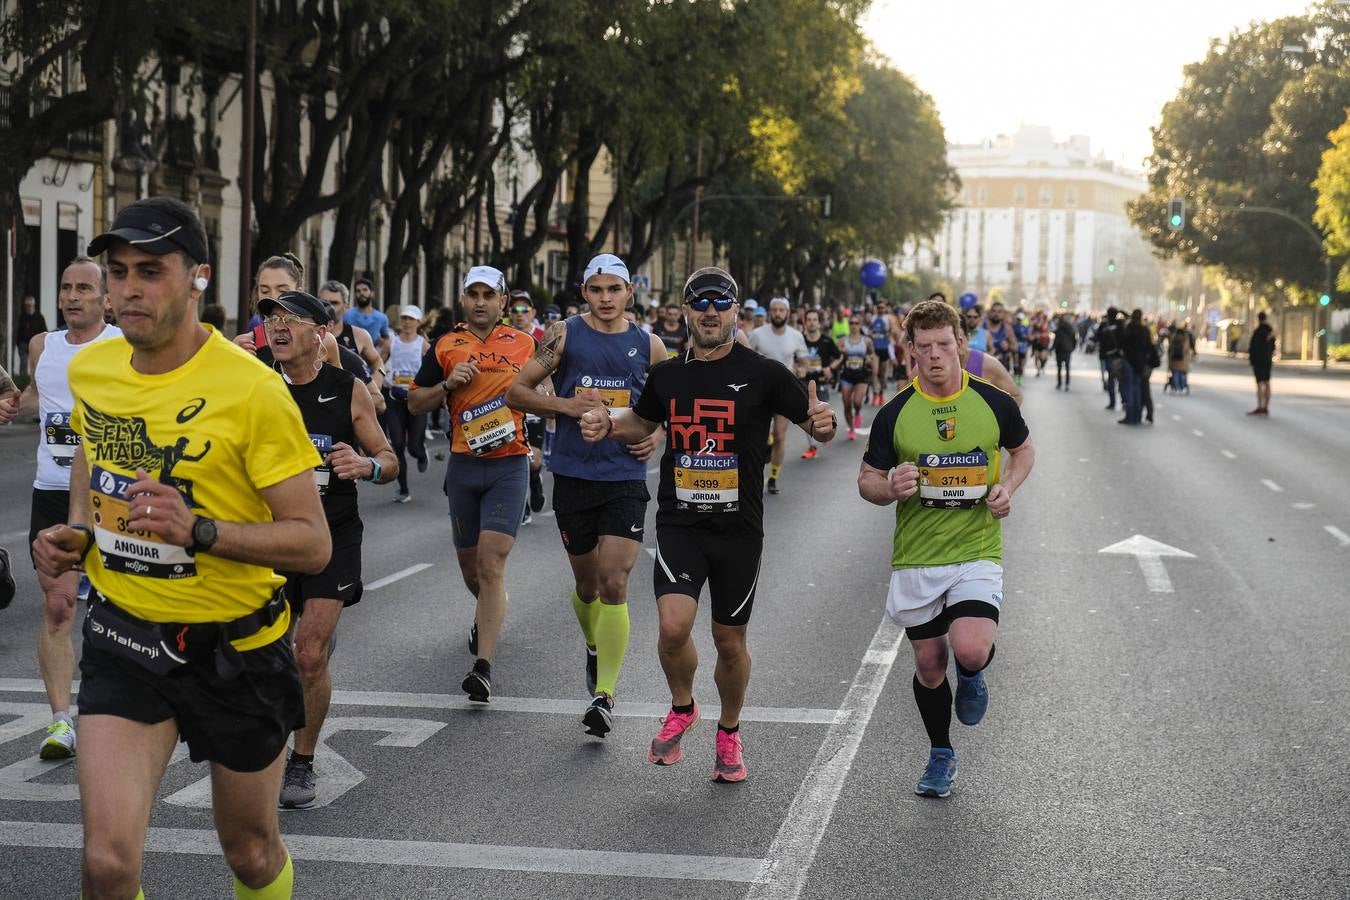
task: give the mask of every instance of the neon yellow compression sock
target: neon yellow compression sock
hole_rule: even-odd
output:
[[[595,628],[597,652],[597,691],[614,696],[617,679],[625,657],[630,635],[630,620],[627,604],[605,604],[596,602],[599,608]]]
[[[283,867],[276,878],[270,883],[264,887],[255,889],[247,887],[236,876],[234,880],[234,892],[237,900],[291,900],[293,894],[294,874],[292,859],[288,853]]]
[[[578,621],[582,630],[586,645],[591,648],[596,647],[596,622],[599,604],[598,597],[588,601],[583,601],[575,589],[571,596],[572,604]]]
[[[771,465],[770,472],[770,477],[775,479],[779,477],[781,465]]]

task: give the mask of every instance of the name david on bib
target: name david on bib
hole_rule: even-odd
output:
[[[961,453],[928,453],[919,455],[919,493],[921,505],[925,507],[951,509],[969,509],[979,504],[988,492],[988,456],[982,449]]]

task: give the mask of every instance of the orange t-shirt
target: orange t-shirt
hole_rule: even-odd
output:
[[[506,405],[506,394],[518,373],[535,352],[535,340],[529,335],[504,325],[496,326],[485,341],[464,326],[442,336],[425,358],[413,384],[414,389],[437,389],[457,364],[472,361],[480,371],[469,383],[451,391],[447,398],[452,434],[452,452],[487,458],[501,458],[529,453],[523,422],[524,414]]]

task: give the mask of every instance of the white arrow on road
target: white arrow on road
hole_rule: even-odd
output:
[[[1194,554],[1160,542],[1143,535],[1137,534],[1129,538],[1098,550],[1102,554],[1135,556],[1151,592],[1160,593],[1174,593],[1170,578],[1162,561],[1162,557],[1195,558]]]

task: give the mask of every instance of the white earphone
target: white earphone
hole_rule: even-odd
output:
[[[209,283],[206,277],[198,275],[193,281],[194,288],[200,291],[205,291]]]

